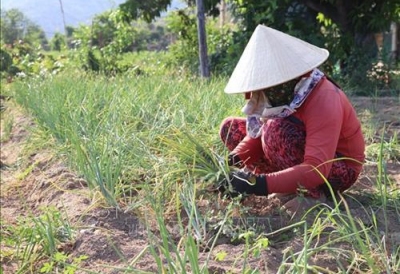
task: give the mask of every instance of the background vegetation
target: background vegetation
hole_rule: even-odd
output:
[[[397,90],[398,82],[398,52],[392,52],[391,35],[391,24],[396,25],[400,20],[400,5],[397,0],[385,1],[354,1],[345,4],[340,1],[325,0],[321,1],[272,1],[232,0],[228,1],[204,0],[207,16],[206,30],[210,70],[213,76],[229,75],[233,69],[255,27],[259,24],[264,24],[296,36],[318,46],[328,48],[330,52],[329,60],[324,65],[324,70],[343,85],[364,95],[369,94],[377,88],[391,92]],[[198,41],[195,2],[189,0],[187,8],[169,12],[167,16],[160,17],[170,4],[170,0],[139,1],[135,0],[128,0],[117,8],[95,16],[91,25],[82,25],[78,27],[65,26],[66,34],[56,33],[48,42],[42,30],[17,10],[1,11],[1,55],[2,61],[1,72],[3,78],[12,77],[19,73],[25,75],[49,72],[54,73],[67,66],[113,75],[132,69],[142,74],[146,69],[125,56],[145,51],[166,53],[162,64],[172,70],[181,70],[196,75],[199,69],[198,52]]]

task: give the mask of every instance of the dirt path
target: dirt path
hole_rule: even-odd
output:
[[[60,252],[64,252],[74,258],[84,255],[89,257],[80,263],[81,267],[97,273],[118,273],[117,268],[126,268],[138,254],[133,268],[156,273],[158,268],[148,249],[148,233],[143,225],[132,212],[119,212],[102,204],[100,195],[90,192],[84,180],[69,170],[65,163],[45,148],[39,151],[30,151],[25,148],[30,144],[31,129],[35,127],[34,123],[27,117],[11,102],[5,102],[6,110],[2,113],[1,130],[1,233],[6,236],[11,233],[10,228],[17,225],[20,218],[43,214],[43,208],[54,208],[66,215],[75,231],[74,240],[57,247]],[[372,123],[366,129],[371,142],[379,142],[383,125],[385,125],[385,138],[398,138],[400,134],[400,107],[398,98],[373,99],[369,98],[354,98],[353,101],[363,123]],[[295,251],[302,248],[302,239],[293,237],[290,241],[276,242],[263,252],[261,257],[248,260],[253,267],[257,267],[264,273],[275,273],[283,257],[283,250],[291,248]],[[208,267],[211,273],[225,273],[230,270],[234,273],[240,269],[242,260],[236,258],[246,250],[244,244],[233,245],[229,241],[221,243],[213,250],[213,259],[217,253],[227,253],[222,263],[211,259]],[[362,202],[364,190],[372,189],[376,180],[376,163],[369,159],[358,182],[350,192]],[[4,273],[14,273],[19,263],[5,255],[7,250],[11,252],[12,247],[2,240],[1,247],[2,251],[0,261]],[[400,155],[393,155],[394,159],[388,159],[387,172],[400,189]],[[315,264],[334,269],[337,260],[325,254],[313,258]],[[277,227],[287,224],[290,220],[283,217],[272,216],[269,220]],[[394,232],[400,225],[399,215],[388,215],[388,220]],[[363,218],[362,208],[355,203],[351,208],[358,218]],[[254,209],[255,214],[266,215],[269,209],[260,206]],[[206,260],[209,254],[206,249],[200,255],[199,262]],[[378,222],[383,222],[378,215]]]

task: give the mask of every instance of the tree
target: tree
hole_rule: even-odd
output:
[[[6,44],[12,45],[16,42],[20,40],[24,40],[24,42],[33,45],[39,45],[46,46],[47,42],[44,32],[38,25],[34,23],[25,16],[22,12],[17,9],[12,9],[5,11],[1,11],[1,34],[2,42]]]
[[[138,51],[146,48],[148,44],[150,32],[146,29],[136,27],[135,23],[125,21],[125,16],[119,8],[115,10],[107,11],[94,17],[91,26],[81,26],[74,31],[73,35],[75,39],[74,43],[79,54],[79,62],[83,62],[84,67],[92,70],[99,71],[109,74],[113,74],[121,72],[126,68],[122,68],[119,64],[123,58],[122,54],[129,51]]]
[[[198,34],[200,70],[202,77],[209,77],[209,72],[207,52],[207,48],[205,24],[205,6],[208,12],[218,14],[219,10],[215,7],[219,0],[188,0],[187,3],[191,6],[196,5],[197,9],[197,24]],[[128,21],[143,18],[146,22],[151,22],[155,18],[160,16],[162,11],[166,11],[172,0],[156,0],[150,1],[128,0],[126,2],[120,5],[121,10],[125,13],[125,17]]]
[[[207,50],[206,29],[205,24],[204,5],[203,0],[196,0],[197,8],[197,26],[198,32],[199,50],[200,72],[202,77],[208,78],[210,76],[209,69]]]
[[[244,0],[231,0],[233,7],[234,14],[240,19],[246,29],[250,32],[254,30],[256,25],[260,23],[265,23],[269,25],[279,25],[278,28],[286,24],[291,14],[297,13],[297,16],[305,18],[309,23],[312,19],[316,23],[326,23],[326,19],[330,20],[332,24],[336,25],[342,36],[346,35],[352,37],[355,43],[359,45],[363,44],[368,38],[372,34],[383,31],[388,30],[391,22],[396,22],[400,20],[400,0],[379,1],[375,0],[354,0],[350,1],[338,0],[274,0],[270,1]],[[322,14],[323,21],[317,19],[316,14]],[[314,29],[320,29],[320,24]],[[303,25],[293,27],[298,29]],[[308,26],[308,30],[313,29]],[[300,6],[306,7],[306,10]]]
[[[134,0],[126,0],[126,2],[119,5],[120,9],[124,12],[125,20],[131,22],[129,21],[135,20],[141,18],[147,22],[151,22],[155,18],[160,16],[162,12],[167,10],[168,6],[171,4],[171,0],[154,0],[150,1]]]
[[[396,0],[383,1],[371,0],[354,0],[350,1],[336,0],[325,0],[321,1],[309,0],[300,0],[300,2],[316,12],[323,13],[325,17],[329,18],[339,26],[340,30],[344,33],[350,33],[355,36],[359,35],[363,36],[371,33],[375,33],[387,30],[392,21],[398,21],[400,18],[400,1]],[[361,40],[356,42],[362,42],[362,37]]]
[[[394,0],[385,1],[381,0],[354,0],[350,1],[334,0],[315,1],[311,0],[301,0],[300,2],[304,4],[310,9],[319,13],[321,21],[331,34],[326,38],[334,52],[334,56],[340,66],[340,75],[347,82],[356,86],[364,85],[372,89],[376,86],[379,88],[383,87],[387,88],[390,84],[389,68],[391,62],[390,57],[390,53],[386,51],[386,56],[382,55],[383,37],[383,32],[389,31],[392,22],[400,22],[400,0]],[[367,75],[375,75],[377,76],[373,77]],[[385,75],[383,77],[376,75]]]
[[[318,46],[329,48],[331,54],[328,62],[324,63],[324,69],[330,72],[338,72],[340,77],[353,77],[356,82],[363,83],[368,72],[374,64],[378,55],[378,48],[375,42],[375,33],[389,30],[391,22],[400,22],[400,0],[354,0],[350,1],[340,0],[271,0],[267,1],[251,0],[225,0],[238,28],[232,35],[232,47],[227,49],[223,60],[236,60],[239,53],[243,51],[245,45],[258,24],[264,24],[300,38]],[[138,18],[143,18],[150,21],[166,10],[171,0],[152,0],[147,1],[133,0],[127,0],[121,7],[126,15],[125,19],[132,20]],[[219,11],[217,5],[221,0],[203,0],[205,13],[209,15],[218,15]],[[190,5],[194,5],[197,0],[185,0]],[[341,70],[335,70],[338,63]]]
[[[258,24],[264,24],[300,38],[318,46],[328,48],[331,53],[328,62],[324,62],[324,70],[331,73],[336,72],[335,76],[351,85],[357,86],[363,83],[372,89],[374,85],[369,80],[368,74],[375,69],[378,57],[382,58],[375,40],[375,34],[384,31],[389,31],[391,22],[400,22],[400,0],[385,1],[381,0],[354,0],[350,1],[338,0],[272,0],[268,1],[246,0],[231,0],[231,11],[239,23],[241,30],[235,37],[235,43],[244,46],[242,41],[247,41],[253,31]]]
[[[267,1],[251,0],[231,0],[226,2],[228,2],[235,17],[243,26],[243,30],[248,33],[252,33],[256,26],[261,23],[273,26],[283,31],[295,31],[301,28],[306,28],[302,32],[313,30],[319,31],[322,24],[328,22],[324,19],[329,19],[337,28],[342,36],[350,37],[356,45],[364,45],[368,43],[371,35],[378,32],[388,30],[391,22],[400,22],[400,0],[354,0],[350,1],[338,0],[271,0]],[[172,0],[150,0],[146,1],[136,0],[128,0],[120,6],[121,10],[125,13],[126,19],[133,20],[138,18],[142,18],[149,22],[160,15],[170,4]],[[219,10],[217,6],[221,0],[203,0],[205,13],[212,16],[219,16]],[[301,25],[293,24],[289,25],[287,21],[293,20],[295,13],[298,19],[305,19],[307,26],[302,25],[300,20],[294,20]],[[189,6],[195,6],[197,0],[186,0]],[[310,23],[315,23],[316,27],[311,27]],[[320,20],[316,16],[321,13],[324,16],[319,16]]]
[[[51,50],[57,51],[61,51],[62,49],[66,47],[66,43],[65,42],[66,40],[65,35],[61,34],[62,33],[57,32],[50,41],[50,46]]]
[[[391,23],[400,21],[400,0],[379,1],[373,0],[354,0],[350,1],[334,0],[314,1],[316,0],[302,0],[300,1],[310,9],[323,15],[324,18],[330,19],[332,23],[336,26],[340,33],[340,37],[344,38],[340,44],[346,54],[350,55],[354,47],[359,48],[361,47],[370,51],[372,56],[376,56],[375,34],[390,30]],[[345,41],[346,38],[350,41]]]
[[[4,43],[12,45],[14,42],[19,40],[23,38],[26,25],[26,19],[22,12],[16,9],[12,9],[8,11],[1,11],[1,29],[2,39]]]

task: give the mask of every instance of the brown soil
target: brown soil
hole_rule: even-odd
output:
[[[8,137],[1,143],[1,227],[3,236],[9,233],[5,228],[16,224],[19,218],[42,214],[41,209],[53,206],[67,216],[69,221],[76,232],[74,240],[60,245],[58,249],[74,258],[84,255],[89,256],[79,266],[95,273],[127,273],[117,268],[125,269],[137,257],[131,267],[153,273],[158,273],[157,264],[148,249],[140,254],[149,244],[148,232],[143,224],[133,212],[128,211],[124,212],[103,206],[100,195],[89,191],[85,181],[69,169],[66,164],[46,149],[32,152],[28,155],[23,150],[28,143],[31,130],[35,126],[31,119],[22,114],[12,102],[2,102],[6,107],[7,117],[13,117],[13,126]],[[369,133],[367,143],[380,142],[383,126],[385,125],[384,139],[397,138],[400,134],[400,109],[399,98],[352,98],[353,102],[363,123],[376,125],[375,132]],[[303,248],[303,240],[301,235],[287,235],[288,231],[269,234],[270,244],[258,257],[249,256],[248,263],[254,268],[258,268],[261,273],[276,273],[282,261],[285,252],[289,249],[296,252]],[[347,192],[347,196],[356,199],[347,199],[352,215],[362,220],[367,226],[371,221],[363,207],[370,202],[368,192],[373,191],[377,175],[377,163],[370,156],[357,183]],[[213,250],[208,265],[210,273],[234,273],[241,272],[243,261],[239,256],[245,252],[245,244],[241,242],[232,243],[229,239],[222,236]],[[244,205],[249,207],[248,213],[262,218],[257,218],[258,227],[264,227],[269,233],[294,222],[278,209],[282,202],[275,197],[255,200],[245,201]],[[385,221],[381,212],[375,212],[378,224],[383,228],[384,222],[388,222],[389,231],[384,231],[390,245],[400,245],[400,237],[398,230],[400,223],[398,213],[389,211]],[[321,253],[310,259],[310,263],[320,266],[326,269],[337,270],[338,259],[327,253]],[[391,180],[400,188],[400,155],[389,158],[386,167]],[[0,260],[3,273],[15,273],[17,262],[2,254]],[[200,263],[205,261],[209,255],[207,247],[202,247],[199,259]],[[2,116],[1,131],[2,140],[6,133],[6,126]],[[222,261],[215,260],[215,255],[225,253],[227,254]],[[202,200],[198,207],[206,206],[212,201]],[[179,233],[174,233],[171,227],[171,232],[175,240],[179,242]],[[2,242],[1,249],[6,250],[13,247]],[[346,249],[348,244],[339,242],[337,246]],[[346,265],[345,257],[342,264]],[[321,238],[321,242],[328,240]]]

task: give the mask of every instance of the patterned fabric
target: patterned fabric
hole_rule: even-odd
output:
[[[252,93],[252,97],[244,107],[241,111],[247,115],[247,132],[250,137],[257,138],[261,135],[261,128],[264,122],[271,118],[284,118],[294,113],[303,103],[318,83],[323,78],[324,73],[317,69],[314,69],[311,73],[309,77],[304,77],[299,80],[297,79],[293,80],[281,85],[267,89],[263,92],[257,91]],[[291,97],[292,99],[289,105],[281,105],[284,101],[288,101]],[[292,88],[292,94],[287,92]]]
[[[264,156],[259,160],[251,165],[246,165],[246,168],[256,174],[262,174],[276,172],[302,163],[304,159],[305,140],[306,134],[304,126],[301,122],[297,123],[289,117],[287,118],[269,119],[262,128],[261,140],[263,145]],[[229,151],[233,151],[246,135],[246,118],[228,118],[222,123],[220,131],[220,136]],[[327,179],[330,183],[333,190],[341,192],[347,189],[354,184],[357,178],[356,172],[347,166],[345,161],[339,159],[334,161],[329,175]],[[306,189],[305,194],[312,197],[317,198],[323,193],[328,196],[330,196],[329,188],[325,183],[319,187],[314,189]],[[301,191],[301,185],[298,190]],[[335,157],[339,158],[340,154]]]
[[[225,145],[228,149],[229,151],[233,151],[246,135],[246,120],[243,118],[228,118],[223,121],[223,122],[220,129],[220,136]]]
[[[258,138],[261,134],[263,123],[258,115],[251,115],[246,117],[246,131],[249,136],[254,139]]]

